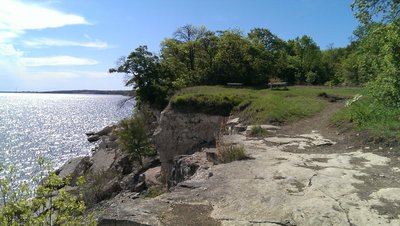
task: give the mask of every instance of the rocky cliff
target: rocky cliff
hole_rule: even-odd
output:
[[[170,180],[174,166],[174,158],[181,155],[190,155],[202,149],[202,148],[211,146],[215,144],[215,138],[217,135],[224,118],[223,116],[208,115],[201,113],[183,113],[176,110],[169,105],[161,114],[159,125],[154,134],[153,139],[160,157],[161,165],[161,173],[163,182],[170,186],[174,184],[174,182]]]

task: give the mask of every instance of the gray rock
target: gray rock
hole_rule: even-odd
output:
[[[145,177],[145,182],[148,187],[152,186],[161,185],[162,185],[161,180],[160,182],[161,172],[161,167],[159,166],[157,167],[151,168],[149,169],[144,173]]]
[[[110,134],[117,126],[115,125],[110,125],[112,126],[108,126],[99,131],[100,132],[95,133],[95,135],[102,136]]]
[[[75,186],[76,185],[76,181],[78,177],[84,175],[85,173],[89,168],[92,164],[89,157],[87,156],[85,157],[79,157],[73,158],[67,161],[62,167],[57,170],[56,169],[56,173],[59,177],[63,178],[70,177],[71,179],[71,185]]]
[[[169,105],[161,114],[159,126],[153,136],[153,139],[160,156],[162,181],[166,183],[170,175],[170,171],[172,170],[174,157],[180,155],[192,154],[197,151],[202,150],[200,148],[209,146],[215,143],[215,138],[223,121],[223,116],[213,116],[197,113],[182,113],[174,111]]]
[[[85,134],[86,136],[90,136],[95,135],[95,132],[91,131],[90,132],[86,132]]]
[[[225,124],[228,125],[235,125],[239,123],[239,118],[238,117],[236,118],[231,119]]]
[[[207,149],[204,151],[206,154],[206,156],[207,160],[215,164],[218,164],[219,162],[216,149],[214,148],[209,148],[211,149]]]
[[[86,139],[90,142],[95,142],[99,140],[100,140],[100,136],[98,135],[92,135],[90,136]]]
[[[169,183],[168,181],[170,187],[176,185],[180,182],[187,180],[196,173],[197,169],[201,166],[200,165],[197,161],[193,161],[193,160],[190,155],[182,155],[180,156],[176,156],[174,160],[174,163],[169,180]]]

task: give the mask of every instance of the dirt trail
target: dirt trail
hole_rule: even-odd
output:
[[[150,200],[135,200],[119,196],[119,205],[109,208],[109,214],[114,216],[123,213],[130,213],[129,217],[122,219],[152,225],[170,225],[174,222],[183,222],[187,225],[333,225],[400,225],[400,170],[399,157],[386,149],[374,149],[366,147],[355,140],[355,135],[343,134],[328,126],[328,119],[333,112],[340,107],[340,103],[333,103],[316,116],[276,130],[274,136],[260,139],[250,138],[243,134],[231,135],[224,137],[232,143],[242,144],[253,159],[217,165],[196,174],[189,180],[181,183],[171,192]],[[203,177],[206,173],[211,177]]]

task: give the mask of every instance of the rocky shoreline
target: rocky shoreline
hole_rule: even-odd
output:
[[[108,205],[118,205],[118,199],[122,196],[132,199],[145,199],[149,196],[155,196],[169,189],[173,191],[173,187],[195,175],[200,178],[207,178],[212,176],[212,172],[208,170],[213,163],[207,160],[205,149],[215,147],[215,139],[224,118],[220,116],[213,116],[197,113],[180,113],[169,106],[158,116],[152,139],[157,151],[158,155],[144,159],[143,167],[129,159],[128,154],[122,151],[118,146],[117,137],[113,134],[113,130],[118,128],[118,125],[110,125],[100,131],[86,133],[88,142],[97,142],[90,156],[72,158],[55,172],[62,178],[69,176],[71,180],[68,190],[77,193],[81,193],[90,210],[95,210],[99,213]],[[105,217],[98,213],[99,225],[110,225],[106,222],[120,222],[112,225],[123,224],[124,217],[119,216],[114,219],[109,216]],[[77,177],[84,176],[87,184],[79,187],[76,185]],[[148,194],[155,190],[157,194]]]

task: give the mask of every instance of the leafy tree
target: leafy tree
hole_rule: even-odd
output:
[[[298,83],[302,83],[306,82],[306,74],[310,72],[316,72],[320,70],[321,60],[322,55],[320,49],[311,37],[304,35],[293,40],[289,40],[288,42],[289,62],[296,70],[296,77]],[[318,77],[314,79],[313,85],[317,82],[323,82],[323,80]],[[320,76],[320,74],[317,75]]]
[[[360,21],[365,24],[366,32],[365,37],[360,45],[360,49],[365,60],[363,65],[374,78],[370,81],[368,86],[371,94],[378,102],[389,107],[400,107],[400,80],[399,76],[400,72],[400,20],[399,16],[400,10],[400,2],[397,0],[382,0],[378,1],[368,0],[355,0],[352,6],[356,16]]]
[[[126,73],[128,76],[125,86],[133,86],[138,103],[145,102],[150,104],[158,108],[163,108],[167,102],[167,98],[171,91],[170,81],[168,77],[169,73],[164,73],[159,57],[148,51],[147,46],[139,46],[126,58],[121,59],[116,68],[109,69],[109,73]]]
[[[272,53],[279,51],[285,48],[285,42],[277,36],[275,35],[269,30],[265,28],[254,28],[249,32],[248,36],[250,40],[256,42],[260,43],[264,46],[266,50]]]
[[[356,18],[358,18],[362,23],[366,24],[371,22],[375,20],[374,19],[384,23],[390,23],[394,21],[398,20],[398,16],[400,15],[400,0],[354,0],[351,6],[355,14]]]
[[[262,54],[262,63],[265,67],[263,73],[269,74],[269,77],[274,77],[292,83],[287,75],[287,71],[285,70],[288,66],[287,61],[286,43],[284,41],[267,29],[263,28],[256,28],[252,29],[248,35],[248,37],[252,42],[256,44],[260,44],[264,47],[264,51]]]
[[[197,45],[198,43],[197,41],[203,37],[207,31],[205,27],[204,26],[200,27],[196,27],[188,24],[177,29],[174,33],[174,35],[175,39],[181,42],[187,44],[185,45],[186,49],[188,62],[188,66],[187,64],[189,70],[195,70],[195,65]]]
[[[148,127],[149,123],[147,122],[144,114],[138,112],[130,119],[125,119],[120,122],[120,128],[114,131],[118,138],[118,142],[122,150],[126,151],[129,155],[132,160],[137,161],[143,166],[143,157],[154,155],[155,151],[151,143],[150,138],[150,131]]]

